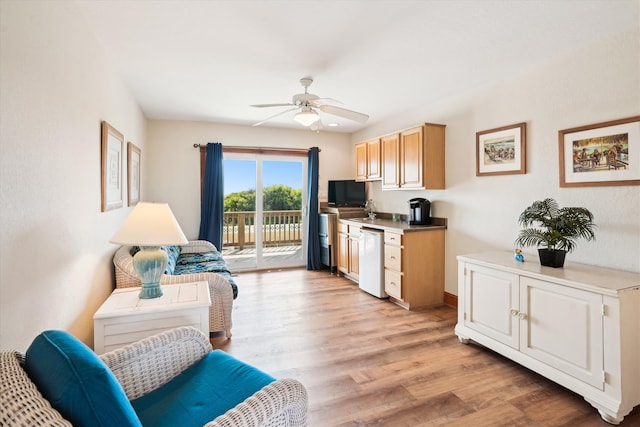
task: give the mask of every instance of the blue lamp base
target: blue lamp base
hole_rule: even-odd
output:
[[[133,256],[133,265],[135,270],[142,282],[142,287],[138,298],[145,299],[149,299],[161,297],[163,293],[160,285],[160,281],[167,266],[167,254],[157,246],[141,246],[139,251]]]

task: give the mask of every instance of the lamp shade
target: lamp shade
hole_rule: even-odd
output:
[[[309,107],[303,107],[302,111],[298,112],[293,119],[304,126],[309,126],[318,121],[319,117],[317,113]]]
[[[127,245],[152,246],[173,245],[180,245],[187,244],[188,241],[173,214],[168,204],[164,203],[159,203],[139,202],[134,208],[120,228],[109,242]]]

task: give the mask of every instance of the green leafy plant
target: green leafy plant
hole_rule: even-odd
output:
[[[568,207],[560,208],[557,202],[551,198],[540,201],[535,201],[520,214],[518,221],[525,228],[521,230],[515,243],[519,246],[531,246],[544,247],[551,250],[563,250],[571,253],[576,246],[577,238],[583,238],[588,241],[595,239],[595,230],[596,226],[593,222],[593,214],[585,208],[577,207]]]

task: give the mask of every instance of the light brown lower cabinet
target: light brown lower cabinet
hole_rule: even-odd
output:
[[[347,224],[343,221],[338,221],[338,271],[350,279],[357,282],[359,278],[359,244],[361,227]]]
[[[387,231],[384,232],[384,245],[385,291],[393,302],[407,309],[412,309],[442,304],[444,296],[444,229],[436,230],[414,231],[404,233]]]

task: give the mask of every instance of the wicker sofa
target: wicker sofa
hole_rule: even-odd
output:
[[[157,417],[170,417],[171,403],[178,400],[178,407],[189,399],[158,399],[152,394],[180,380],[190,369],[197,369],[204,360],[218,352],[223,358],[232,359],[236,368],[225,371],[227,382],[215,385],[219,374],[218,365],[207,365],[210,369],[205,372],[213,380],[205,387],[204,396],[191,400],[191,416],[181,418],[178,425],[235,426],[305,426],[307,414],[307,395],[305,387],[296,380],[271,378],[269,383],[259,388],[238,404],[200,424],[194,419],[211,414],[200,412],[203,406],[218,404],[215,396],[254,380],[254,368],[242,363],[219,351],[212,351],[208,337],[190,326],[166,331],[97,357],[88,347],[71,337],[72,344],[60,343],[52,333],[71,335],[60,331],[47,331],[37,338],[25,354],[15,351],[0,351],[0,396],[1,402],[0,426],[72,426],[71,420],[77,425],[150,425],[136,405],[136,399],[152,397]],[[108,377],[115,385],[115,393],[120,394],[120,402],[129,408],[132,420],[125,423],[114,419],[113,413],[119,411],[103,388],[99,375]],[[188,384],[180,390],[188,394],[194,389]],[[43,347],[52,358],[42,357]],[[63,390],[51,391],[50,384]],[[61,396],[68,401],[57,401],[55,396]],[[43,382],[42,373],[51,377]],[[43,395],[52,395],[53,399],[47,400]],[[62,413],[69,413],[67,420]],[[165,424],[174,422],[163,419]],[[88,367],[86,363],[97,365]]]
[[[221,274],[209,271],[187,274],[163,274],[161,285],[167,285],[198,281],[208,281],[211,301],[210,314],[210,332],[225,332],[227,337],[231,337],[232,318],[231,320],[233,300],[237,289],[230,285],[230,273]],[[134,248],[130,246],[122,246],[116,252],[113,259],[113,263],[115,268],[116,288],[139,287],[141,282],[133,267],[133,256]],[[207,241],[196,240],[180,247],[182,254],[199,254],[218,253],[216,246]]]

